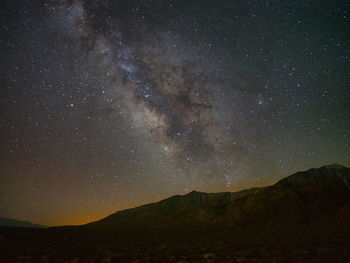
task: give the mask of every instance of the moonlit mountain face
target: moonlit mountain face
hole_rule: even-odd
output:
[[[167,0],[139,1],[31,1],[2,1],[1,8],[0,66],[1,70],[1,142],[0,213],[7,217],[22,218],[47,225],[83,223],[102,217],[117,210],[163,198],[173,194],[186,193],[194,189],[201,191],[232,191],[251,186],[265,185],[295,171],[328,163],[341,163],[349,166],[350,154],[349,35],[349,4],[345,1],[173,1]]]

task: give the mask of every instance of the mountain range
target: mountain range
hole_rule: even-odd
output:
[[[350,187],[350,169],[340,165],[330,165],[297,173],[283,179],[271,186],[254,188],[237,192],[207,193],[194,191],[184,195],[177,195],[161,201],[117,212],[101,220],[80,226],[53,227],[44,229],[26,228],[0,228],[0,242],[4,241],[5,246],[0,246],[0,258],[4,262],[17,258],[20,262],[24,257],[26,262],[350,262]]]
[[[338,213],[350,212],[350,169],[339,165],[329,165],[317,169],[313,169],[303,172],[299,172],[281,180],[272,186],[250,189],[237,192],[211,193],[206,193],[194,191],[182,196],[178,195],[169,198],[162,201],[115,213],[99,221],[88,224],[89,227],[101,228],[123,229],[139,227],[146,228],[174,228],[178,226],[200,227],[208,227],[222,225],[228,226],[243,225],[273,226],[280,222],[284,225],[291,224],[305,223],[309,220],[320,220],[331,215],[338,217]]]

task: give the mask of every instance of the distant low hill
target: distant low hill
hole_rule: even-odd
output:
[[[30,222],[26,221],[22,221],[8,218],[0,217],[0,227],[22,227],[39,228],[45,228],[45,226],[37,224],[34,224]]]

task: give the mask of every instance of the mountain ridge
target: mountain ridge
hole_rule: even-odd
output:
[[[207,262],[323,262],[348,262],[350,258],[350,191],[349,185],[350,177],[350,169],[343,166],[323,166],[323,167],[295,173],[270,186],[248,189],[237,192],[206,193],[193,191],[185,195],[176,195],[161,201],[117,212],[105,218],[85,225],[75,226],[49,227],[44,229],[0,227],[0,242],[4,241],[0,249],[0,262],[7,262],[163,262]]]
[[[184,195],[176,195],[160,201],[129,209],[116,212],[100,220],[86,224],[87,227],[108,228],[117,229],[122,228],[126,229],[135,227],[146,228],[153,223],[167,229],[173,229],[180,225],[189,227],[196,226],[209,226],[215,224],[235,225],[240,224],[255,224],[259,223],[273,224],[287,217],[289,221],[302,223],[308,218],[318,216],[323,217],[344,205],[350,203],[350,169],[341,165],[334,164],[295,173],[270,186],[250,188],[236,192],[209,193],[194,191]]]

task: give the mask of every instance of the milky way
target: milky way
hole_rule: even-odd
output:
[[[191,172],[186,171],[193,166],[202,173],[201,180],[206,180],[206,175],[202,172],[209,169],[209,174],[217,166],[217,162],[223,163],[224,169],[229,169],[227,163],[233,164],[240,160],[234,149],[246,149],[245,141],[235,144],[236,137],[241,137],[240,122],[247,118],[246,114],[230,101],[226,101],[222,98],[228,95],[236,96],[235,100],[245,100],[245,103],[254,104],[251,98],[243,97],[241,91],[234,93],[231,89],[240,88],[227,77],[231,72],[221,72],[210,65],[213,61],[208,55],[200,53],[192,47],[196,44],[182,40],[178,44],[174,44],[174,36],[167,30],[146,25],[124,34],[115,19],[111,19],[108,15],[108,10],[115,10],[112,5],[102,5],[105,11],[103,18],[94,15],[95,8],[90,15],[82,3],[77,1],[72,4],[60,6],[60,13],[55,22],[59,24],[63,23],[63,33],[78,46],[87,57],[89,64],[99,72],[94,72],[94,77],[106,83],[103,87],[106,95],[98,103],[98,107],[105,108],[107,117],[112,121],[118,119],[118,115],[125,112],[122,125],[137,137],[141,137],[144,145],[163,154],[168,162],[174,161],[175,173],[185,172],[187,177],[191,177]],[[129,23],[133,25],[138,22],[131,19]],[[241,117],[236,117],[234,112],[240,112]],[[192,52],[186,52],[187,48]]]
[[[6,1],[1,4],[1,95],[1,184],[0,215],[25,219],[45,224],[80,223],[99,218],[117,210],[160,199],[173,194],[182,194],[195,189],[202,191],[233,191],[248,187],[268,184],[297,170],[333,163],[348,165],[350,161],[349,22],[349,7],[346,1],[326,1],[319,3],[307,1],[151,1],[75,1]]]

